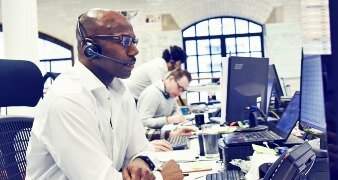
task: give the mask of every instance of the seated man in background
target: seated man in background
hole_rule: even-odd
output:
[[[181,113],[177,103],[176,98],[184,92],[188,87],[191,80],[191,75],[188,71],[179,69],[171,72],[168,78],[163,81],[159,81],[146,88],[141,94],[137,105],[137,109],[140,117],[144,126],[147,127],[157,129],[162,128],[164,125],[169,124],[179,123],[185,121],[185,117]]]
[[[177,46],[171,46],[169,51],[168,49],[163,51],[162,59],[159,57],[149,61],[135,68],[132,72],[130,78],[126,79],[125,83],[132,95],[136,101],[138,100],[140,95],[145,88],[156,82],[160,80],[164,80],[169,73],[171,71],[175,69],[180,69],[182,63],[185,63],[187,56],[183,49]]]
[[[183,179],[183,175],[177,163],[170,161],[164,164],[159,168],[154,156],[154,148],[145,137],[142,124],[138,118],[134,100],[119,78],[125,79],[129,77],[134,66],[138,52],[136,45],[138,41],[128,20],[122,15],[114,11],[101,9],[92,9],[78,18],[76,30],[77,38],[78,62],[68,71],[58,77],[42,101],[38,105],[39,109],[35,118],[27,151],[27,164],[26,179],[72,179],[76,180],[111,179],[155,179],[155,177],[167,179]]]

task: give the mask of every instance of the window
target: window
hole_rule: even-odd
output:
[[[200,80],[193,80],[189,86],[193,86],[211,83],[211,79],[202,79],[205,78],[219,78],[221,75],[221,57],[232,56],[259,57],[264,57],[263,44],[263,30],[262,25],[256,23],[245,19],[233,17],[218,17],[200,21],[186,28],[182,31],[184,48],[188,56],[185,68],[192,74],[192,78],[195,79],[200,78]],[[195,92],[188,92],[187,95],[188,104],[201,101],[208,102],[208,92],[203,92],[199,93]]]
[[[73,54],[72,49],[74,48],[70,45],[64,42],[43,33],[39,32],[39,53],[40,65],[40,69],[43,75],[48,72],[53,72],[60,73],[64,72],[68,69],[73,66],[74,62]],[[2,27],[0,24],[0,58],[4,58],[4,40],[2,31]],[[48,86],[51,83],[49,82],[45,84]]]

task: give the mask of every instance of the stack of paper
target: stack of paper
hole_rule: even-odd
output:
[[[188,150],[179,150],[164,152],[156,152],[156,155],[159,161],[164,162],[166,162],[172,159],[179,163],[187,162],[191,162],[196,161],[196,152],[195,152],[191,150],[187,149]]]

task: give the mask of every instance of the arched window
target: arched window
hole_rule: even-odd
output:
[[[39,51],[40,67],[43,74],[47,73],[48,72],[54,72],[61,73],[65,71],[69,68],[74,64],[73,50],[73,46],[46,34],[39,32]],[[4,56],[4,39],[2,30],[2,26],[0,23],[0,59],[5,57]]]
[[[198,79],[191,82],[190,86],[211,83],[211,79],[202,79],[205,78],[219,78],[221,75],[221,57],[235,56],[256,57],[264,57],[263,38],[263,30],[262,25],[252,21],[236,17],[217,17],[200,21],[182,30],[183,42],[184,49],[185,49],[188,56],[185,67],[192,75],[193,79]],[[187,97],[189,104],[191,103],[203,101],[204,102],[208,102],[208,92],[188,92]]]

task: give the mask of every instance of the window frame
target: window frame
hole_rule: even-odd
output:
[[[227,38],[235,38],[235,41],[236,52],[234,54],[236,57],[237,53],[238,45],[236,41],[236,38],[243,37],[248,37],[249,51],[244,53],[260,52],[263,58],[265,56],[264,47],[264,26],[261,24],[252,20],[239,17],[231,16],[217,16],[214,17],[203,19],[192,24],[182,29],[182,37],[183,47],[185,51],[187,50],[186,41],[192,41],[196,42],[195,50],[197,54],[193,55],[188,55],[188,57],[192,56],[196,57],[197,68],[197,72],[190,73],[194,76],[200,77],[202,73],[203,74],[210,73],[213,78],[215,73],[219,73],[222,71],[213,71],[213,61],[211,58],[210,65],[210,72],[201,72],[200,69],[199,57],[198,48],[198,40],[209,40],[209,54],[205,54],[210,56],[215,55],[221,55],[221,57],[227,57],[227,52],[226,44],[225,42]],[[214,19],[220,19],[221,23],[221,35],[210,35],[210,20]],[[223,18],[232,18],[234,25],[234,34],[223,34]],[[202,36],[197,36],[197,30],[196,25],[204,21],[208,21],[208,35]],[[261,51],[251,51],[250,41],[250,37],[253,37],[257,35],[260,39]],[[236,19],[247,21],[247,26],[248,32],[246,33],[237,34]],[[211,46],[210,39],[220,39],[220,54],[213,54],[211,50]],[[250,33],[250,23],[261,26],[261,32],[256,32]],[[194,32],[194,36],[190,37],[185,37],[184,32],[188,29],[193,27]],[[185,69],[189,71],[188,65],[188,58],[187,61],[184,65]],[[199,91],[198,96],[198,100],[201,101],[201,94]],[[201,80],[193,80],[201,84]],[[187,99],[188,97],[188,92],[187,93]]]

